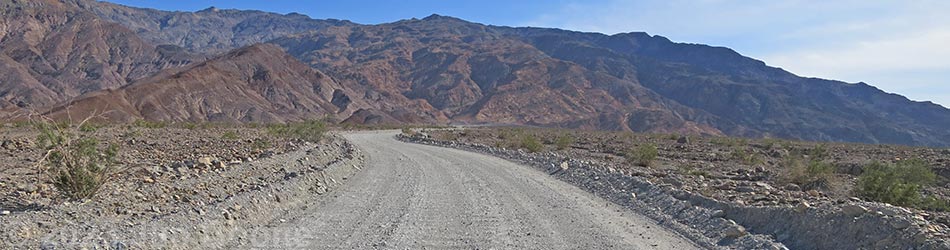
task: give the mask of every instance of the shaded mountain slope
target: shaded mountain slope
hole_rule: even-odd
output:
[[[154,46],[141,40],[125,27],[114,23],[102,21],[94,15],[78,9],[70,2],[48,1],[2,1],[0,13],[0,101],[0,108],[37,108],[51,105],[88,92],[124,86],[133,81],[153,74],[163,69],[181,66],[198,59],[172,46]]]
[[[187,62],[171,60],[175,55],[214,54],[255,42],[267,42],[281,46],[292,56],[320,71],[347,96],[334,99],[333,93],[301,94],[308,83],[248,80],[248,70],[209,70],[196,65],[185,71],[169,70],[121,90],[98,92],[100,102],[107,104],[112,96],[127,96],[124,101],[115,101],[128,115],[154,119],[189,120],[216,119],[278,121],[314,114],[328,114],[352,122],[400,122],[516,124],[596,129],[736,135],[757,137],[771,136],[797,139],[950,146],[950,110],[932,103],[911,101],[899,95],[886,93],[864,83],[852,84],[828,80],[801,77],[722,47],[679,43],[641,32],[609,35],[540,28],[515,28],[484,25],[439,15],[376,25],[361,25],[339,20],[314,20],[298,14],[283,15],[254,11],[208,9],[197,12],[172,12],[134,8],[85,0],[66,1],[84,11],[88,24],[114,25],[106,20],[124,24],[124,34],[104,41],[116,44],[143,44],[118,51],[119,61],[146,61],[113,71],[124,79],[139,79],[167,68],[163,62]],[[131,81],[73,81],[75,86],[48,81],[49,77],[35,72],[47,67],[67,69],[81,77],[96,76],[85,72],[90,64],[35,62],[35,58],[51,57],[35,51],[55,51],[29,44],[57,41],[50,36],[21,35],[23,41],[0,40],[18,45],[2,47],[0,73],[26,87],[1,89],[7,106],[34,103],[46,104],[95,89],[115,88]],[[262,99],[245,91],[262,88],[260,84],[272,84],[289,94],[283,99]],[[135,91],[148,91],[185,98],[173,103],[138,100],[149,97]],[[325,107],[343,100],[359,104],[341,111]],[[200,90],[216,95],[197,103],[195,93],[175,93]],[[8,10],[27,19],[45,20],[43,15],[30,15],[30,11]],[[180,80],[171,71],[186,73],[200,69],[204,73]],[[19,34],[10,32],[12,25],[2,25],[3,34]],[[159,82],[179,88],[157,87]],[[228,81],[240,83],[236,85],[219,84]],[[79,48],[61,47],[72,52]],[[129,52],[137,56],[124,59]],[[208,62],[223,63],[220,58]]]
[[[344,119],[357,110],[368,107],[360,99],[350,98],[353,94],[316,69],[311,68],[283,52],[280,48],[273,45],[261,44],[238,49],[205,62],[196,64],[180,70],[170,70],[119,89],[96,92],[82,96],[76,100],[51,110],[49,114],[54,117],[64,117],[69,113],[74,119],[108,111],[104,115],[112,120],[129,121],[139,119],[174,121],[268,122],[279,122],[312,118],[334,117]]]
[[[706,111],[749,130],[734,131],[721,127],[730,134],[752,136],[771,136],[812,140],[910,144],[947,145],[950,141],[950,110],[930,102],[915,102],[901,96],[887,93],[863,83],[853,84],[829,80],[800,77],[780,69],[771,67],[760,61],[745,57],[729,49],[703,45],[674,43],[663,37],[637,33],[618,34],[613,36],[542,29],[501,29],[511,36],[520,37],[554,57],[578,63],[589,69],[610,74],[619,78],[634,79],[647,88],[687,106]]]
[[[444,17],[435,16],[422,20],[408,20],[389,24],[332,28],[276,39],[271,42],[286,48],[292,54],[315,67],[355,83],[346,86],[355,86],[382,93],[389,98],[385,102],[405,98],[424,101],[455,122],[519,124],[641,131],[704,133],[719,134],[718,130],[706,125],[713,116],[682,106],[640,86],[635,82],[588,70],[575,63],[552,58],[529,44],[499,35],[489,27]]]
[[[154,44],[170,44],[183,47],[194,53],[214,54],[227,52],[229,50],[274,39],[282,36],[335,26],[355,25],[347,21],[335,20],[316,20],[300,14],[293,13],[284,15],[260,11],[209,8],[195,12],[173,12],[131,7],[104,2],[98,2],[90,0],[77,0],[82,8],[96,14],[104,20],[122,24],[133,30],[144,39]]]

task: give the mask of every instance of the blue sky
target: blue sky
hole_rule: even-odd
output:
[[[170,10],[194,11],[213,6],[220,8],[255,9],[281,13],[297,12],[316,18],[344,19],[366,24],[389,22],[413,17],[420,18],[433,13],[458,17],[466,20],[495,25],[553,27],[573,30],[612,33],[641,31],[665,36],[675,41],[730,47],[745,55],[766,61],[769,65],[783,68],[799,75],[855,82],[866,82],[887,91],[902,94],[914,100],[928,100],[950,107],[950,0],[891,1],[839,0],[834,1],[802,0],[749,1],[729,0],[666,0],[644,1],[622,0],[509,0],[505,1],[493,0],[467,1],[457,0],[350,1],[282,0],[219,0],[162,1],[146,0],[114,0],[121,4]]]

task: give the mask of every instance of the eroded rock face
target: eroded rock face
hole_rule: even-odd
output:
[[[332,113],[342,120],[360,108],[374,112],[351,120],[427,123],[486,123],[650,132],[708,134],[759,137],[766,136],[813,140],[947,146],[950,141],[950,110],[935,104],[911,101],[898,95],[888,94],[868,85],[800,77],[725,48],[672,42],[664,37],[638,33],[609,35],[550,29],[489,26],[438,15],[377,25],[361,25],[339,20],[315,20],[299,14],[282,15],[255,11],[209,9],[192,13],[141,9],[86,0],[7,2],[0,30],[3,46],[0,63],[0,99],[0,116],[27,107],[46,107],[89,92],[117,88],[175,74],[155,74],[215,55],[259,42],[274,43],[336,83],[339,88],[316,89],[331,104],[314,111],[314,103],[293,103],[298,96],[264,92],[264,97],[294,112],[274,112],[264,105],[242,105],[238,111],[213,110],[175,117],[203,116],[210,120],[264,121],[298,119],[302,111],[310,116]],[[278,83],[315,87],[322,84],[307,81],[286,83],[287,76],[256,70],[238,82]],[[217,80],[199,77],[188,79],[202,86]],[[234,73],[222,70],[208,76]],[[332,94],[335,89],[343,90],[343,95]]]
[[[178,67],[202,59],[169,46],[157,47],[141,39],[126,27],[102,20],[95,15],[79,9],[71,2],[49,1],[3,1],[0,13],[0,79],[0,109],[39,108],[51,105],[88,92],[125,86],[136,80],[149,76],[164,69]]]
[[[422,101],[439,113],[456,122],[516,124],[633,131],[721,134],[745,136],[768,136],[816,140],[935,145],[945,145],[950,133],[943,128],[950,124],[950,110],[931,103],[914,102],[882,91],[863,83],[853,84],[821,79],[803,78],[724,48],[702,45],[674,43],[663,37],[639,33],[608,35],[549,29],[494,27],[436,15],[420,20],[407,20],[381,25],[334,27],[272,40],[296,57],[333,75],[346,75],[349,84],[384,94],[386,102],[401,103],[406,99]]]
[[[48,113],[55,117],[65,117],[67,110],[75,117],[85,117],[93,112],[104,109],[114,111],[104,115],[114,120],[128,121],[138,119],[178,121],[273,122],[308,119],[327,116],[343,119],[366,104],[359,100],[348,100],[341,109],[340,102],[332,103],[334,97],[355,95],[323,74],[301,63],[276,46],[268,44],[259,44],[246,47],[181,70],[172,70],[113,91],[103,91],[90,94],[67,105],[55,108]]]
[[[409,100],[422,101],[427,108],[420,116],[441,120],[443,116],[455,122],[521,124],[619,130],[685,132],[719,134],[719,129],[686,119],[701,113],[668,100],[641,86],[635,80],[623,79],[589,70],[575,63],[553,58],[529,43],[501,34],[490,27],[447,17],[433,16],[422,20],[407,20],[383,25],[335,27],[277,39],[270,41],[286,48],[292,54],[316,68],[320,68],[332,75],[345,76],[337,79],[360,92],[381,93],[380,110],[404,107]]]
[[[328,27],[354,25],[348,21],[334,20],[316,20],[300,14],[292,13],[284,15],[259,11],[244,11],[229,9],[220,9],[212,7],[196,12],[172,12],[130,7],[110,3],[85,0],[75,0],[81,8],[94,14],[107,21],[121,24],[136,32],[135,34],[154,44],[169,44],[182,47],[191,52],[211,55],[218,54],[253,44],[264,42],[280,37],[316,29],[323,29]]]

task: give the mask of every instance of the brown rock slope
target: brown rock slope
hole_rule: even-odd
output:
[[[259,44],[235,50],[224,55],[178,70],[170,70],[119,89],[102,91],[88,94],[50,111],[51,116],[59,118],[70,116],[74,118],[86,117],[92,114],[103,114],[113,120],[128,120],[140,119],[173,121],[278,122],[328,116],[342,119],[362,108],[369,108],[361,99],[351,97],[353,93],[339,85],[334,80],[317,70],[309,67],[283,52],[279,47],[267,44]]]
[[[295,56],[334,75],[348,76],[358,85],[371,87],[394,96],[398,93],[411,99],[424,100],[454,121],[537,125],[661,132],[699,132],[758,137],[767,136],[813,140],[950,146],[950,110],[929,102],[916,102],[899,95],[887,93],[863,83],[851,84],[838,81],[801,77],[722,47],[672,42],[663,37],[639,33],[609,35],[538,28],[513,28],[481,25],[454,18],[434,15],[421,20],[407,20],[388,24],[331,28],[270,41],[288,49]]]
[[[154,44],[170,44],[183,47],[195,53],[216,54],[256,43],[264,42],[283,36],[329,27],[355,25],[349,21],[312,19],[304,15],[292,13],[286,15],[252,10],[219,9],[212,7],[196,12],[173,12],[131,7],[90,0],[72,0],[78,2],[80,7],[98,15],[102,19],[122,24],[135,31],[140,36]]]
[[[691,108],[702,110],[721,118],[713,125],[731,135],[767,136],[813,140],[950,146],[950,110],[930,102],[916,102],[896,94],[887,93],[865,83],[852,84],[833,80],[800,77],[779,68],[770,67],[761,61],[746,57],[730,49],[697,44],[675,43],[661,36],[651,36],[645,33],[626,33],[609,36],[595,33],[586,33],[549,29],[515,28],[498,28],[497,31],[529,43],[553,57],[577,63],[589,69],[625,79],[636,80],[645,87]]]
[[[363,101],[349,122],[425,122],[494,123],[641,131],[722,134],[758,137],[768,136],[814,140],[949,146],[950,142],[950,110],[932,103],[911,101],[899,95],[884,92],[869,85],[800,77],[725,48],[672,42],[665,38],[636,32],[611,35],[539,28],[515,28],[484,25],[439,15],[378,25],[361,25],[339,20],[314,20],[298,14],[283,15],[256,11],[221,10],[212,8],[197,12],[172,12],[134,8],[85,0],[68,0],[65,5],[55,1],[31,1],[18,8],[6,8],[0,30],[4,34],[0,70],[6,80],[0,83],[1,110],[36,103],[41,106],[94,90],[118,87],[185,60],[168,60],[183,52],[178,46],[199,54],[214,54],[251,43],[268,41],[286,49],[288,53],[329,75],[350,94],[340,100]],[[221,110],[204,110],[193,115],[153,115],[154,119],[193,119],[284,120],[298,117],[275,111],[248,110],[242,112],[217,115]],[[98,18],[124,24],[132,32],[83,14],[84,22],[66,22],[38,12],[54,12],[68,8],[68,13],[93,13]],[[65,36],[77,39],[57,39],[63,28],[52,32],[19,26],[71,27]],[[125,34],[100,38],[85,34],[107,31]],[[136,100],[128,99],[130,110],[143,111]],[[137,35],[152,44],[171,44],[155,49],[137,39]],[[76,41],[91,42],[88,46],[64,46]],[[188,110],[205,104],[173,105]],[[177,113],[153,106],[163,114]]]
[[[171,46],[156,47],[140,39],[125,27],[114,23],[103,21],[93,14],[78,9],[73,3],[47,0],[41,1],[19,1],[5,0],[0,2],[0,76],[0,109],[37,108],[51,105],[88,92],[124,86],[133,81],[150,75],[163,69],[180,66],[191,62],[195,58]]]
[[[661,132],[682,132],[720,134],[719,130],[707,125],[714,117],[668,100],[633,81],[618,78],[604,73],[594,72],[572,62],[552,58],[529,44],[500,35],[487,26],[465,22],[458,19],[434,16],[423,20],[408,20],[384,25],[336,27],[278,39],[272,41],[313,66],[339,77],[341,82],[362,92],[379,94],[367,96],[382,103],[403,103],[409,100],[421,101],[427,106],[431,105],[439,113],[456,122],[518,124]]]

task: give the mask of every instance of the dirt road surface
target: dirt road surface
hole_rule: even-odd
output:
[[[695,244],[647,218],[624,209],[534,169],[497,158],[458,150],[400,142],[394,139],[395,131],[350,133],[344,136],[357,145],[368,157],[366,168],[313,206],[306,208],[304,216],[288,219],[260,231],[242,248],[263,249],[305,248],[310,249],[697,249]]]

